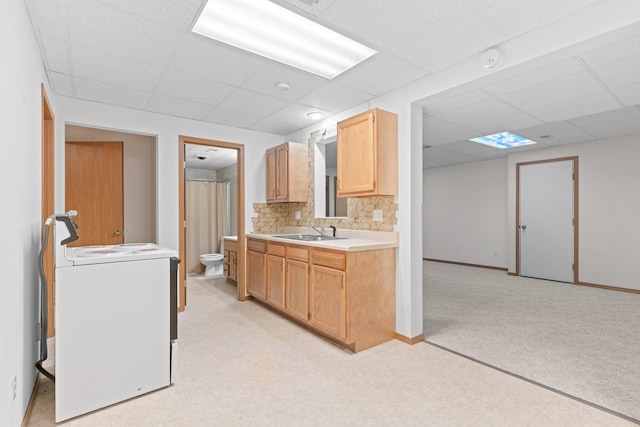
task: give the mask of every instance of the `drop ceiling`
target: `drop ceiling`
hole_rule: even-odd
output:
[[[441,71],[479,53],[531,31],[544,27],[606,0],[541,0],[537,1],[479,0],[472,2],[461,0],[271,0],[377,50],[377,54],[331,81],[190,33],[203,0],[25,0],[43,57],[44,66],[56,94],[196,120],[285,135],[314,123],[306,113],[319,110],[327,117],[363,103],[434,72]],[[585,53],[483,86],[424,100],[424,144],[432,147],[423,150],[425,168],[506,156],[506,152],[468,142],[467,138],[508,130],[539,141],[537,148],[640,132],[640,34]],[[275,88],[280,81],[290,84],[288,92]]]

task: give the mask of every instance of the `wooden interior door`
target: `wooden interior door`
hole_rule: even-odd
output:
[[[119,141],[108,141],[104,142],[65,142],[65,210],[76,210],[79,214],[73,219],[78,225],[78,240],[69,246],[77,246],[119,244],[124,243],[124,206],[123,183],[123,143]]]

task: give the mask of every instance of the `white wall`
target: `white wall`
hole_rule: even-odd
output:
[[[65,97],[59,97],[56,119],[56,207],[64,207],[64,144],[58,141],[65,141],[64,130],[64,123],[155,136],[157,139],[157,171],[156,175],[157,189],[157,236],[159,244],[177,249],[179,236],[178,217],[178,169],[179,135],[203,138],[245,145],[245,232],[252,232],[253,202],[262,202],[266,199],[264,185],[255,185],[264,181],[266,170],[264,155],[266,148],[283,142],[285,138],[281,136],[174,117]]]
[[[424,170],[423,195],[423,257],[433,259],[507,268],[507,159],[504,158]]]
[[[123,157],[124,239],[124,243],[150,242],[156,243],[156,214],[155,210],[156,202],[156,144],[155,137],[76,126],[66,126],[65,133],[65,141],[123,141]]]
[[[0,158],[0,168],[2,175],[0,186],[3,207],[0,211],[0,222],[3,226],[0,244],[0,425],[6,427],[19,426],[23,419],[36,378],[35,363],[37,359],[38,285],[37,260],[40,242],[41,224],[41,83],[45,81],[45,87],[54,110],[55,103],[42,66],[42,62],[23,0],[3,0],[0,5],[0,121],[2,154]],[[17,393],[14,400],[12,382],[17,377]]]
[[[539,150],[516,153],[509,156],[508,161],[508,267],[511,272],[515,272],[515,247],[516,231],[515,227],[516,163],[523,162],[559,158],[569,156],[578,156],[579,186],[579,281],[594,284],[635,289],[640,289],[638,278],[637,267],[640,256],[640,228],[636,227],[640,213],[640,200],[637,195],[640,181],[640,169],[637,162],[640,157],[640,134]]]

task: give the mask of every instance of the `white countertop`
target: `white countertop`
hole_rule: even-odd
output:
[[[338,237],[345,237],[344,239],[317,241],[308,241],[276,237],[280,235],[295,234],[318,234],[313,230],[309,231],[308,227],[285,227],[282,233],[268,234],[260,234],[248,233],[246,237],[298,245],[330,249],[351,252],[381,249],[392,248],[398,248],[398,232],[383,232],[359,230],[346,230],[338,229],[336,235]],[[331,229],[326,229],[329,234]]]

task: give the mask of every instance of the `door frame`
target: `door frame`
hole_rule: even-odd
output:
[[[44,224],[47,218],[56,212],[54,203],[55,197],[55,142],[54,134],[55,118],[48,99],[44,85],[45,84],[41,84],[42,132],[42,166],[41,177],[42,181],[41,196],[41,224]],[[47,338],[54,336],[55,332],[54,303],[54,257],[53,252],[55,249],[53,239],[50,239],[48,247],[43,260],[45,276],[47,280],[47,305],[48,309],[47,328]]]
[[[565,157],[541,160],[516,163],[516,219],[515,223],[516,247],[516,270],[515,275],[520,276],[520,184],[520,167],[529,165],[556,162],[569,161],[573,161],[573,201],[574,223],[574,239],[573,262],[574,266],[573,273],[573,284],[579,284],[578,244],[579,232],[579,202],[578,193],[579,185],[578,162],[578,156]]]
[[[237,207],[238,266],[237,277],[238,300],[245,300],[249,298],[245,290],[245,222],[244,171],[244,145],[235,143],[179,135],[178,154],[179,168],[178,166],[179,180],[179,258],[186,261],[186,207],[185,148],[186,144],[190,144],[232,149],[237,150],[237,178],[238,182]],[[180,263],[179,268],[179,311],[184,311],[186,303],[186,268]]]

